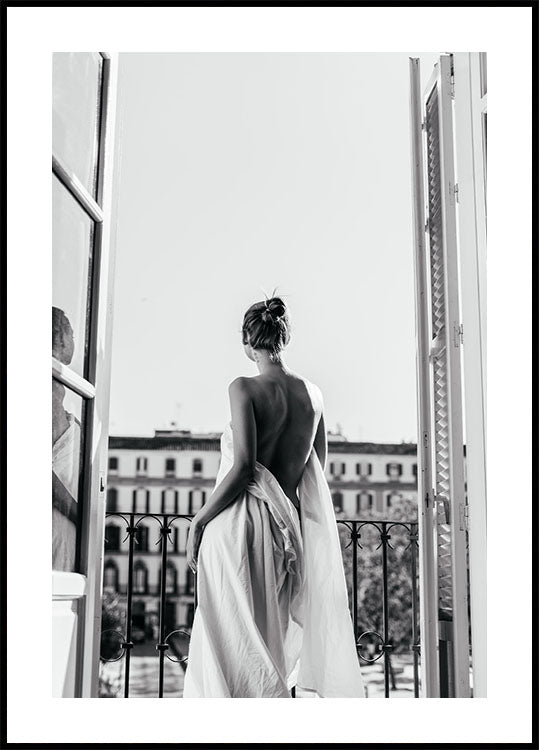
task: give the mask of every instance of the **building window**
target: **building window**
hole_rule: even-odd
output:
[[[365,510],[371,510],[373,506],[373,494],[369,493],[362,492],[357,494],[356,499],[356,513],[358,514]]]
[[[171,550],[175,553],[178,553],[179,549],[179,531],[178,527],[174,526],[173,527],[172,537],[173,543],[173,550]]]
[[[136,460],[136,470],[137,474],[146,474],[147,472],[148,462],[146,457],[138,457]]]
[[[148,527],[143,525],[139,525],[136,530],[135,537],[135,543],[137,551],[142,552],[148,552]]]
[[[399,479],[402,474],[402,464],[398,463],[387,463],[386,466],[386,474],[392,479]]]
[[[418,469],[418,465],[417,463],[413,463],[412,466],[412,473],[414,477],[417,477]]]
[[[133,593],[146,593],[147,589],[147,580],[148,574],[147,569],[144,563],[140,561],[136,561],[134,565],[133,572]]]
[[[176,460],[173,458],[167,458],[165,462],[165,475],[168,476],[175,476],[176,468]]]
[[[193,460],[193,474],[201,474],[203,469],[202,460],[198,458],[197,458]]]
[[[343,508],[343,494],[340,492],[335,492],[332,496],[335,512],[338,513],[342,512]]]
[[[171,561],[167,562],[166,575],[166,593],[176,593],[177,585],[177,571],[175,566]]]
[[[107,560],[104,566],[104,576],[103,585],[104,589],[116,591],[118,590],[118,568],[115,562],[111,560]]]
[[[105,552],[120,551],[120,527],[113,524],[108,524],[105,529]]]
[[[178,514],[178,491],[171,488],[166,488],[168,489],[162,491],[161,500],[161,512],[165,514]]]
[[[346,473],[346,467],[345,463],[339,462],[331,462],[329,466],[330,475],[335,479],[341,479],[339,478]]]
[[[116,488],[112,487],[107,490],[106,507],[107,511],[112,512],[116,512],[118,503],[118,491]]]
[[[201,509],[204,504],[206,500],[206,492],[199,489],[189,490],[188,501],[188,514],[190,515],[197,512]]]
[[[356,474],[365,477],[372,475],[372,463],[356,463]]]
[[[133,498],[132,507],[132,513],[150,513],[150,491],[143,488],[139,488],[133,490],[132,500]]]
[[[402,499],[402,495],[399,493],[389,493],[387,497],[387,507],[394,507],[398,502],[398,501]]]
[[[108,465],[109,471],[113,472],[117,472],[119,468],[119,462],[118,457],[110,456],[108,461]]]

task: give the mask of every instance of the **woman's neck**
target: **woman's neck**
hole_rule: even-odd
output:
[[[276,355],[272,356],[267,350],[254,350],[253,353],[254,359],[260,374],[268,374],[280,372],[286,372],[287,370],[286,366],[282,360],[280,355]]]

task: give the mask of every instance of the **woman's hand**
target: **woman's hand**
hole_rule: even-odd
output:
[[[197,570],[197,563],[198,551],[203,531],[203,526],[197,521],[195,516],[192,521],[189,530],[186,551],[186,557],[187,563],[194,574]]]

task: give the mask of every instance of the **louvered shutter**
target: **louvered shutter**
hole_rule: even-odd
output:
[[[466,533],[463,522],[464,495],[464,473],[458,269],[453,140],[452,55],[443,55],[440,59],[422,97],[419,88],[419,64],[417,59],[411,60],[411,104],[414,201],[417,372],[419,412],[418,491],[422,504],[420,516],[422,633],[422,657],[425,669],[425,696],[430,697],[466,697],[470,696],[466,545]],[[440,662],[435,663],[437,650]]]

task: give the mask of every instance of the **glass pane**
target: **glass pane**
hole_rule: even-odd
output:
[[[58,157],[67,169],[75,174],[91,195],[95,197],[98,149],[98,129],[100,104],[102,57],[97,53],[77,52],[53,53],[53,120],[52,124],[53,154]]]
[[[482,98],[487,92],[487,54],[483,52],[479,53],[480,73],[480,92]]]
[[[93,238],[93,222],[57,178],[53,176],[53,323],[52,355],[84,377],[86,373],[86,361],[90,273]]]
[[[53,378],[52,383],[52,569],[71,572],[78,570],[77,551],[78,530],[80,518],[80,503],[79,490],[83,453],[83,425],[84,401],[81,397]]]

